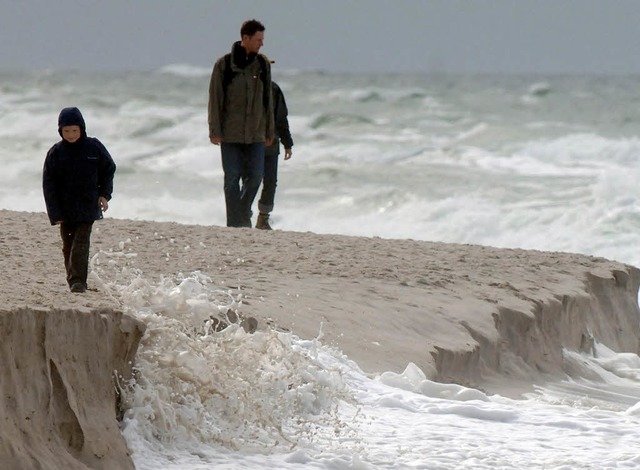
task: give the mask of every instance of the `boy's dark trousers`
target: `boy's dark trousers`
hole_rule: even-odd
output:
[[[90,239],[93,222],[68,223],[62,222],[60,225],[60,231],[63,244],[63,252],[68,284],[71,286],[75,283],[82,283],[86,288],[87,282]]]

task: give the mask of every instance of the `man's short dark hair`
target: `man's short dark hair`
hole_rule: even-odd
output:
[[[251,19],[246,21],[242,24],[240,32],[242,37],[245,35],[252,36],[256,34],[257,32],[261,32],[265,31],[264,25],[259,21],[255,19]]]

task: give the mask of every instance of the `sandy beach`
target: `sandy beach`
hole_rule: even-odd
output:
[[[400,372],[412,361],[433,380],[459,383],[495,393],[516,395],[535,382],[563,374],[562,350],[588,351],[595,340],[617,351],[640,352],[637,297],[640,271],[634,267],[590,256],[463,245],[279,231],[265,231],[113,219],[96,222],[92,237],[92,256],[98,253],[121,253],[122,266],[138,269],[147,280],[200,271],[217,285],[243,297],[238,313],[258,319],[258,329],[279,328],[306,339],[321,336],[321,342],[339,349],[368,373]],[[66,287],[58,229],[50,226],[45,214],[1,210],[0,215],[0,298],[2,302],[0,325],[4,337],[2,391],[5,425],[0,430],[0,456],[4,463],[27,458],[40,461],[61,448],[68,449],[69,459],[56,461],[74,468],[109,468],[117,457],[120,468],[128,468],[126,448],[117,430],[112,370],[126,375],[145,327],[124,313],[119,300],[98,289],[72,295]],[[90,408],[112,424],[110,432],[86,428],[81,416]],[[18,401],[24,383],[41,383],[40,394],[29,394]],[[41,415],[39,432],[25,423],[25,416]],[[99,352],[90,363],[82,360],[89,344]],[[90,444],[96,433],[103,432],[102,447]],[[52,414],[51,408],[64,401],[64,413]],[[37,452],[35,442],[48,439]],[[102,389],[98,406],[92,398]],[[95,372],[102,378],[89,384]],[[44,338],[51,347],[37,345]],[[65,341],[65,331],[76,341]],[[27,332],[44,335],[33,339]]]

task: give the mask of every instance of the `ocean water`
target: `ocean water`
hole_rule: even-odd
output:
[[[124,308],[148,324],[148,334],[140,350],[135,381],[124,388],[129,409],[122,428],[138,469],[230,469],[243,468],[392,469],[597,469],[640,468],[640,357],[632,354],[617,354],[598,344],[593,355],[564,354],[576,377],[542,387],[518,401],[458,386],[430,382],[413,363],[401,374],[387,372],[367,377],[350,358],[322,344],[322,338],[299,338],[293,333],[270,331],[248,335],[235,326],[213,334],[202,321],[211,312],[243,307],[241,302],[204,273],[167,273],[166,279],[149,279],[125,267],[127,240],[122,240],[118,251],[96,253],[92,260],[92,281],[121,301]],[[586,253],[640,266],[640,77],[537,77],[389,75],[365,76],[274,70],[274,77],[286,94],[295,146],[292,160],[281,161],[273,224],[277,229],[464,243]],[[152,72],[93,74],[69,71],[0,72],[0,208],[42,212],[41,171],[46,150],[57,140],[56,117],[62,106],[78,106],[84,113],[90,135],[99,137],[119,165],[108,217],[223,225],[225,218],[219,149],[208,143],[206,109],[209,69],[174,64]]]

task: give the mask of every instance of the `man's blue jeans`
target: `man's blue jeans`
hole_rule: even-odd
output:
[[[261,183],[264,171],[264,163],[265,143],[244,144],[234,143],[221,143],[222,164],[224,172],[224,188],[226,207],[227,227],[251,227],[251,207]]]

